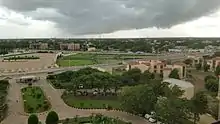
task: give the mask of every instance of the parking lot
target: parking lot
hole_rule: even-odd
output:
[[[3,58],[0,58],[0,71],[1,73],[14,72],[18,72],[22,71],[21,72],[33,70],[40,70],[46,68],[50,68],[54,66],[55,62],[55,58],[56,54],[54,53],[38,53],[34,54],[30,54],[27,56],[36,56],[40,57],[40,59],[32,60],[25,60],[9,61],[3,61],[2,62]]]

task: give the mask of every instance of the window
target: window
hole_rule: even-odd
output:
[[[162,70],[163,66],[163,65],[161,65],[160,67]]]
[[[155,69],[158,67],[155,65],[154,68]]]
[[[157,70],[154,70],[154,73],[157,73]]]
[[[185,66],[183,66],[183,71],[182,76],[185,77]]]
[[[160,74],[163,74],[163,70],[160,70]]]

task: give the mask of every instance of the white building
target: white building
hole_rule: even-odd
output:
[[[182,52],[182,49],[168,49],[168,52],[177,52],[178,53]]]
[[[166,79],[164,79],[163,82],[165,82],[169,83],[171,87],[175,86],[175,85],[179,87],[181,90],[185,91],[182,97],[184,98],[191,99],[194,95],[194,85],[189,82],[181,80],[170,78]]]

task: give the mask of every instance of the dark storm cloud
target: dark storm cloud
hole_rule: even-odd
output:
[[[21,12],[36,19],[43,20],[50,20],[56,22],[58,27],[73,34],[88,34],[103,33],[107,33],[119,30],[131,29],[138,28],[138,29],[151,27],[168,28],[177,24],[182,23],[199,18],[199,17],[207,15],[218,9],[220,4],[220,0],[2,0],[2,5],[14,10]],[[47,13],[47,9],[37,12],[36,11],[40,8],[47,8],[54,9]]]

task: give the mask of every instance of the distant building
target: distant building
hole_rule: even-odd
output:
[[[48,43],[31,43],[29,47],[31,49],[44,50],[48,49]]]
[[[89,47],[87,50],[87,51],[92,52],[92,51],[96,51],[96,48],[94,47]]]
[[[176,85],[177,86],[182,90],[184,91],[183,96],[181,97],[185,98],[190,99],[194,96],[194,85],[193,85],[189,82],[181,80],[170,78],[166,79],[165,79],[161,82],[165,82],[170,83],[168,84],[172,87]]]
[[[181,79],[182,79],[186,77],[186,65],[183,63],[176,63],[169,65],[167,65],[165,61],[157,60],[141,60],[137,61],[134,61],[127,64],[126,70],[128,70],[132,69],[137,68],[141,70],[143,72],[147,70],[152,73],[162,74],[164,78],[168,78],[170,73],[171,73],[172,70],[176,69],[180,72],[178,72]]]
[[[168,52],[170,52],[180,53],[184,50],[180,49],[168,49]]]
[[[218,67],[216,66],[220,66],[220,57],[217,57],[213,58],[205,60],[206,62],[210,67],[210,71],[216,71],[214,70]]]
[[[60,50],[66,50],[75,51],[79,51],[80,49],[80,44],[71,43],[69,44],[60,44]]]

